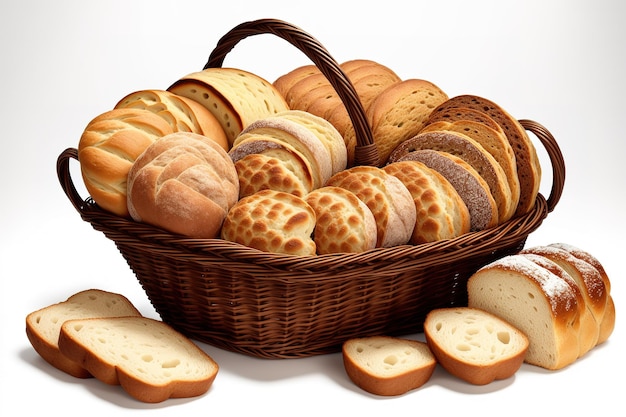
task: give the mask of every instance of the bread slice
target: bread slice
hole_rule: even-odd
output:
[[[428,347],[424,342],[387,336],[372,336],[347,340],[342,347],[342,354],[344,367],[348,376],[358,387],[372,394],[383,396],[397,396],[418,388],[424,385],[431,377],[436,367],[436,359]]]
[[[97,317],[130,316],[140,316],[141,314],[127,298],[119,294],[96,289],[90,289],[73,294],[65,301],[42,308],[27,315],[26,320],[26,334],[31,344],[37,353],[50,364],[62,371],[79,378],[88,378],[92,375],[78,363],[68,358],[59,351],[58,339],[62,324],[67,320]]]
[[[481,268],[468,279],[467,287],[468,293],[468,306],[485,310],[505,320],[526,334],[530,343],[525,359],[527,363],[553,370],[564,368],[572,363],[578,358],[579,352],[580,316],[575,284],[534,263],[523,255],[510,255],[499,259]]]
[[[77,319],[66,321],[61,327],[59,338],[59,348],[62,353],[72,360],[83,365],[96,379],[111,385],[121,385],[131,397],[143,402],[152,403],[161,402],[169,398],[182,398],[198,396],[208,391],[218,372],[218,364],[190,340],[163,322],[145,317],[115,317],[109,318]]]
[[[464,307],[434,309],[427,314],[424,324],[424,334],[428,345],[440,365],[450,373],[466,381],[476,385],[485,385],[494,381],[508,378],[515,374],[522,364],[529,345],[529,341],[525,334],[499,317],[480,309]]]

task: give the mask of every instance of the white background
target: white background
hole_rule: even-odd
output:
[[[0,337],[0,414],[48,413],[53,406],[68,416],[86,415],[96,411],[122,413],[150,410],[156,415],[319,415],[331,412],[366,416],[396,411],[416,415],[427,412],[470,415],[558,413],[613,415],[623,407],[625,328],[622,314],[626,307],[624,272],[624,139],[625,56],[624,4],[618,0],[572,1],[386,1],[341,2],[253,1],[21,1],[9,0],[0,5],[0,94],[2,203],[0,207],[1,332]],[[150,303],[113,243],[82,221],[60,188],[55,171],[56,158],[64,148],[75,147],[85,125],[128,93],[142,89],[168,87],[176,78],[201,69],[218,39],[240,22],[267,17],[285,19],[317,37],[339,62],[359,57],[376,60],[394,69],[402,78],[422,78],[436,83],[450,95],[478,94],[500,104],[517,118],[535,119],[549,128],[561,146],[568,167],[563,199],[528,241],[528,246],[564,242],[576,245],[596,255],[608,270],[617,307],[617,325],[610,340],[564,370],[551,372],[525,364],[513,378],[478,387],[456,380],[440,368],[422,389],[395,398],[376,397],[359,390],[345,375],[339,353],[298,360],[267,360],[247,357],[200,344],[222,367],[210,391],[202,397],[146,405],[129,398],[120,387],[109,387],[95,380],[77,380],[52,368],[35,353],[24,334],[25,315],[90,287],[123,293],[147,316],[156,317]],[[270,81],[309,60],[283,40],[266,35],[246,39],[228,55],[225,65],[252,70]],[[545,174],[541,191],[547,196],[551,186],[550,166],[539,144]]]

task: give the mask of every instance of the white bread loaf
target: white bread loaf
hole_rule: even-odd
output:
[[[410,244],[420,244],[439,240],[455,238],[470,231],[470,217],[469,210],[457,191],[445,177],[435,170],[418,161],[407,161],[397,161],[384,167],[384,171],[400,179],[411,193],[416,209],[416,223],[410,240]]]
[[[239,182],[237,172],[232,161],[224,149],[212,140],[200,135],[188,132],[177,132],[162,138],[151,145],[137,158],[128,174],[128,208],[133,220],[154,225],[170,232],[193,238],[214,238],[219,236],[221,226],[226,214],[239,198]]]
[[[424,324],[424,334],[428,345],[440,365],[450,373],[466,381],[476,385],[485,385],[496,380],[506,379],[514,375],[518,371],[522,364],[529,346],[529,341],[526,335],[509,323],[490,313],[476,308],[462,307],[434,309],[427,314]]]
[[[237,135],[252,122],[289,109],[283,97],[270,82],[255,74],[240,69],[230,68],[208,68],[202,71],[189,74],[176,81],[168,90],[178,95],[186,97],[196,101],[211,111],[220,122],[231,145]]]
[[[410,152],[397,161],[417,161],[440,173],[456,190],[468,209],[470,217],[470,231],[479,231],[498,225],[498,208],[487,183],[473,167],[462,159],[446,152],[427,149]]]
[[[403,183],[396,177],[387,173],[381,168],[370,166],[356,166],[335,174],[325,185],[330,186],[337,186],[352,192],[367,205],[376,219],[378,236],[376,246],[385,248],[408,243],[416,223],[416,208],[411,194]]]
[[[126,109],[113,109],[97,116],[89,122],[81,136],[78,146],[78,158],[84,183],[91,197],[103,209],[123,217],[130,217],[127,205],[127,179],[128,173],[135,159],[151,144],[158,139],[173,132],[172,127],[161,117],[148,110],[130,108]]]
[[[571,280],[567,280],[538,265],[523,255],[510,255],[499,259],[481,268],[468,279],[467,287],[469,307],[485,310],[501,318],[520,330],[528,337],[530,343],[524,362],[552,370],[561,369],[573,363],[579,356],[580,318],[576,286]]]
[[[72,360],[83,365],[95,378],[109,385],[120,385],[132,397],[142,402],[151,403],[161,402],[169,398],[183,398],[199,396],[207,392],[214,380],[219,370],[218,364],[190,340],[163,322],[143,317],[116,317],[108,318],[77,319],[66,321],[61,327],[59,339],[59,347],[62,353]]]
[[[377,240],[377,230],[376,221],[370,209],[352,192],[339,187],[327,186],[312,190],[304,199],[314,210],[316,214],[316,223],[313,235],[318,254],[341,253],[354,253],[363,252],[375,248]]]
[[[316,215],[313,209],[303,198],[287,193],[269,189],[265,189],[239,200],[228,213],[224,221],[221,232],[222,239],[267,252],[304,256],[316,255],[316,247],[312,236],[316,221]]]
[[[398,396],[423,386],[431,377],[436,367],[436,360],[427,345],[423,342],[395,337],[383,336],[373,336],[369,337],[348,339],[342,346],[342,356],[345,370],[350,379],[360,388],[372,394],[383,396]]]
[[[135,307],[127,298],[119,294],[96,289],[90,289],[76,293],[64,301],[44,307],[27,315],[26,320],[26,334],[32,346],[40,356],[54,367],[75,377],[82,378],[88,378],[92,376],[81,364],[68,358],[59,351],[58,341],[61,327],[64,322],[71,319],[76,319],[102,317],[131,316],[140,316],[140,312]]]
[[[182,131],[200,134],[216,141],[223,149],[228,150],[229,144],[225,133],[216,117],[207,109],[195,101],[183,96],[179,96],[171,92],[163,90],[141,90],[129,94],[123,98],[116,104],[115,108],[135,108],[149,110],[165,119],[170,125],[174,131]]]

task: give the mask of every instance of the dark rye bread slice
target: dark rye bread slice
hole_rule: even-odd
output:
[[[437,113],[445,113],[457,108],[468,108],[485,113],[501,126],[515,153],[518,175],[520,183],[520,198],[515,215],[523,215],[533,208],[538,191],[541,178],[541,169],[535,147],[519,122],[500,106],[490,100],[474,95],[461,95],[449,99],[434,109],[431,114],[431,118],[440,117]]]
[[[499,222],[510,218],[511,214],[515,209],[507,179],[506,174],[490,153],[486,151],[482,145],[468,136],[461,133],[448,131],[433,131],[421,133],[401,143],[389,156],[390,163],[406,154],[416,150],[430,149],[449,153],[463,159],[474,168],[487,183],[498,208],[498,216]]]
[[[441,174],[455,189],[467,207],[470,215],[470,231],[479,231],[498,225],[498,213],[496,204],[486,182],[471,165],[460,158],[448,153],[428,149],[413,151],[403,156],[399,161],[418,161]]]

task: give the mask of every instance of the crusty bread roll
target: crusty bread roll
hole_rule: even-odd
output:
[[[529,347],[529,341],[526,335],[514,326],[499,317],[481,309],[466,307],[432,309],[426,316],[424,324],[424,333],[427,344],[441,366],[450,373],[466,381],[476,385],[485,385],[496,380],[506,379],[514,375],[518,371],[522,364]]]
[[[284,192],[266,189],[239,200],[231,209],[225,218],[221,232],[222,239],[240,244],[266,252],[305,256],[316,255],[316,246],[312,236],[316,221],[316,215],[313,209],[303,198]]]
[[[526,334],[530,343],[525,359],[527,363],[553,370],[564,368],[577,360],[580,351],[579,342],[580,316],[575,284],[570,280],[566,280],[533,262],[525,256],[517,254],[503,257],[481,268],[468,279],[467,287],[468,293],[468,306],[485,310],[503,319]]]
[[[480,122],[468,120],[459,120],[451,122],[443,121],[427,124],[420,133],[431,131],[450,131],[463,134],[471,138],[481,145],[494,159],[503,170],[510,190],[510,208],[508,213],[499,221],[505,221],[513,216],[519,203],[520,191],[520,187],[515,156],[514,152],[504,133],[501,129],[494,129]]]
[[[510,115],[506,110],[497,104],[485,98],[473,95],[461,95],[448,99],[432,111],[432,117],[441,112],[446,112],[452,109],[463,108],[469,108],[487,115],[501,126],[515,153],[517,169],[520,185],[520,200],[515,215],[523,215],[533,208],[539,189],[541,178],[541,166],[534,146],[524,129],[517,120]]]
[[[377,247],[390,247],[408,243],[416,223],[416,209],[411,194],[403,183],[397,178],[387,173],[381,168],[369,166],[356,166],[335,174],[325,185],[330,186],[337,186],[351,191],[369,207],[376,220],[377,226]]]
[[[481,144],[465,134],[451,131],[429,131],[417,135],[403,142],[395,148],[389,157],[390,163],[398,160],[410,152],[427,149],[445,152],[456,156],[462,159],[473,167],[487,183],[498,208],[498,221],[501,223],[511,218],[515,212],[516,208],[515,202],[512,197],[506,174],[502,168],[493,157]]]
[[[171,232],[194,238],[218,238],[223,219],[239,197],[239,184],[237,172],[227,152],[214,141],[203,136],[188,132],[177,132],[166,136],[150,145],[137,159],[128,173],[128,208],[132,218],[136,221],[151,224]]]
[[[467,207],[470,215],[470,231],[479,231],[498,225],[498,209],[495,201],[486,182],[473,167],[462,159],[449,153],[428,149],[409,152],[398,161],[420,161],[430,168],[438,172],[451,183]]]
[[[375,248],[377,240],[377,230],[376,221],[370,209],[352,192],[339,187],[326,186],[311,191],[305,198],[306,202],[313,208],[316,214],[316,223],[313,235],[318,254],[341,253],[359,253]]]
[[[162,90],[141,90],[129,94],[123,98],[116,104],[115,108],[136,108],[149,110],[162,117],[168,122],[174,131],[185,131],[200,134],[209,138],[217,142],[224,150],[228,150],[229,144],[225,133],[216,117],[207,109],[195,101],[168,91]]]
[[[412,195],[416,210],[416,223],[410,241],[413,245],[445,239],[452,239],[470,231],[470,215],[467,206],[451,183],[445,177],[435,170],[430,168],[421,162],[408,160],[392,163],[383,168],[387,173],[395,176],[402,181]]]
[[[151,144],[158,139],[173,132],[172,128],[163,118],[148,110],[131,108],[110,110],[97,116],[89,122],[81,136],[78,146],[78,157],[84,183],[90,195],[99,206],[108,211],[123,217],[129,217],[127,202],[127,179],[128,173],[135,159]]]
[[[289,109],[283,97],[270,82],[255,74],[240,69],[230,68],[208,68],[202,71],[189,74],[176,81],[168,90],[178,95],[192,99],[201,104],[214,114],[219,121],[231,145],[237,135],[250,124],[254,121]]]
[[[345,370],[348,376],[358,387],[372,394],[383,396],[395,396],[404,394],[423,386],[431,377],[436,367],[436,359],[426,344],[420,341],[388,336],[372,336],[366,337],[349,339],[342,345],[342,356]]]
[[[81,364],[70,359],[60,352],[58,342],[61,326],[67,320],[76,319],[102,317],[133,316],[140,316],[141,314],[127,298],[119,294],[96,289],[89,289],[74,294],[64,301],[44,307],[27,315],[26,320],[26,334],[31,344],[37,353],[50,364],[60,370],[78,378],[88,378],[92,376]]]
[[[84,364],[85,368],[97,379],[109,385],[119,385],[132,397],[145,403],[157,403],[172,398],[185,398],[198,396],[207,392],[217,375],[219,367],[215,361],[189,339],[163,322],[145,317],[127,316],[67,320],[61,327],[59,338],[59,350],[71,360]]]
[[[292,70],[287,73],[280,76],[273,82],[273,85],[283,98],[286,97],[292,86],[296,84],[297,82],[310,75],[320,74],[321,72],[316,66],[312,64],[308,64],[296,68]]]

